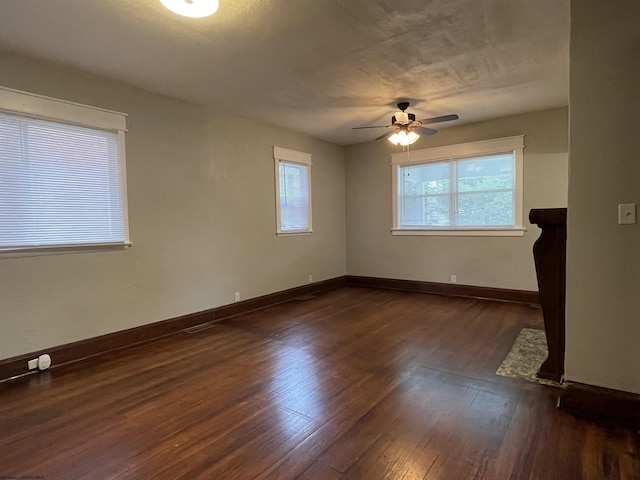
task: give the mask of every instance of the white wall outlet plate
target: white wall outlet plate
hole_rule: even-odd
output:
[[[627,224],[637,224],[636,206],[635,202],[630,204],[618,204],[618,222],[620,225]]]
[[[235,292],[235,301],[240,301],[240,292]]]
[[[45,354],[38,356],[38,369],[40,370],[44,370],[48,369],[51,365],[51,359],[50,355],[46,354]]]

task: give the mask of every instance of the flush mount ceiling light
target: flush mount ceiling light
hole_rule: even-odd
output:
[[[160,0],[165,7],[175,13],[184,16],[194,18],[200,18],[209,16],[216,12],[219,5],[218,0]]]

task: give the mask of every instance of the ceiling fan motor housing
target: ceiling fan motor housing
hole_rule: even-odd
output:
[[[403,112],[398,112],[393,116],[392,117],[392,122],[390,122],[394,125],[406,125],[416,120],[415,114]]]

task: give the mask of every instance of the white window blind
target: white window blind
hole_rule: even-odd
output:
[[[309,226],[308,212],[309,208],[308,185],[308,166],[288,162],[284,161],[280,161],[279,165],[280,201],[280,212],[281,224],[280,226],[282,231],[300,230],[308,230]]]
[[[0,251],[13,251],[96,246],[123,245],[128,243],[128,233],[124,185],[122,132],[97,129],[26,116],[11,112],[0,112]]]
[[[277,230],[278,234],[297,233],[306,233],[311,232],[311,194],[310,181],[311,155],[300,152],[274,147],[274,157],[276,161],[277,223]]]

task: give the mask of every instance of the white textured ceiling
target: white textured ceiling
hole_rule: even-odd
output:
[[[371,141],[385,130],[350,130],[354,126],[387,124],[398,100],[411,100],[410,111],[422,118],[452,113],[460,114],[459,124],[564,105],[568,103],[569,0],[221,0],[217,14],[204,19],[190,19],[170,13],[156,0],[0,0],[0,49],[20,52],[71,66],[174,97],[211,106],[215,110],[297,130],[342,145]]]

